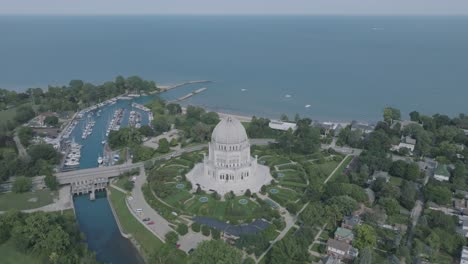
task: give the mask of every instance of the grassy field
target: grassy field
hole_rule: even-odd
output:
[[[0,193],[0,211],[4,211],[12,209],[23,210],[38,208],[52,203],[55,196],[57,196],[57,192],[52,192],[48,190],[39,190],[34,192],[18,193],[8,192],[10,193]],[[28,201],[28,200],[36,198],[37,200],[36,202]]]
[[[335,172],[330,179],[330,181],[332,181],[341,175],[342,175],[343,172],[345,168],[346,168],[353,158],[353,156],[347,156],[346,159]],[[336,168],[336,167],[338,164],[334,167]]]
[[[0,244],[0,263],[5,264],[37,264],[42,263],[35,258],[35,257],[27,255],[16,250],[14,246],[9,242],[5,242],[7,243]]]

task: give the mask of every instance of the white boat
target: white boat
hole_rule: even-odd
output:
[[[247,91],[247,89],[241,89],[242,93],[243,92]]]
[[[310,106],[312,105],[308,104],[304,106],[306,107],[304,108],[307,108],[312,107]]]
[[[97,160],[98,164],[102,164],[103,163],[103,159],[100,155]]]
[[[290,94],[286,94],[285,96],[286,98],[290,98],[292,96]]]

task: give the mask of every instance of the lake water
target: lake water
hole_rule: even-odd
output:
[[[87,195],[78,196],[74,197],[75,210],[80,229],[86,236],[86,241],[90,249],[96,252],[96,256],[97,260],[103,263],[120,264],[126,264],[133,263],[137,264],[144,263],[137,251],[130,241],[121,236],[118,227],[114,218],[108,201],[104,192],[99,192],[95,201],[90,201]]]
[[[405,113],[416,109],[429,114],[440,112],[452,115],[468,111],[468,76],[466,72],[468,68],[468,17],[338,17],[316,16],[126,16],[84,17],[38,16],[2,16],[0,20],[0,87],[15,89],[53,84],[65,84],[71,79],[82,79],[96,84],[113,78],[117,75],[137,75],[165,84],[188,80],[205,79],[214,81],[206,92],[191,99],[187,102],[222,111],[245,114],[253,114],[277,117],[282,113],[296,113],[320,120],[380,120],[382,108],[388,105],[398,107]]]

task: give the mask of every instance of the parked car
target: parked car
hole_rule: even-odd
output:
[[[143,221],[146,221],[144,222],[149,221],[150,221],[150,218],[144,218]]]
[[[154,225],[156,223],[153,221],[149,221],[151,222],[147,222],[147,225]]]

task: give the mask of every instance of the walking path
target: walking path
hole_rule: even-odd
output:
[[[323,243],[318,240],[319,239],[322,233],[326,227],[327,223],[325,223],[317,234],[314,238],[314,240],[310,246],[309,245],[309,250],[308,250],[310,254],[317,257],[321,257],[320,253],[317,252],[312,250],[313,245],[317,243],[320,244],[322,244]]]
[[[349,155],[346,155],[343,159],[338,165],[330,174],[325,180],[324,183],[325,184],[328,182],[335,173],[347,159],[351,154],[347,154]]]

